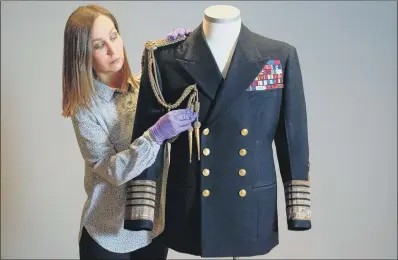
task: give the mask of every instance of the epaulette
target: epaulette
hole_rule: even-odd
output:
[[[171,40],[169,39],[154,40],[148,41],[145,44],[145,48],[148,50],[156,50],[157,48],[166,46],[174,44],[178,42],[184,41],[187,37],[184,35],[177,37],[176,38]]]
[[[145,42],[145,51],[154,51],[160,47],[168,46],[185,40],[188,37],[184,35],[181,36],[179,36],[174,39],[171,40],[166,38],[167,39],[155,40],[150,40]],[[144,53],[141,58],[141,71],[143,71],[144,63]]]

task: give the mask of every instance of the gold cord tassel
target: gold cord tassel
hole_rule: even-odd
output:
[[[196,141],[197,147],[197,155],[199,162],[200,160],[200,131],[201,123],[200,123],[198,118],[197,118],[194,124],[195,134]],[[198,101],[198,93],[196,93],[197,99],[194,106],[194,111],[195,113],[199,113],[200,109],[200,103]]]
[[[193,130],[191,129],[189,130],[188,131],[189,147],[189,158],[191,164],[192,161],[192,145],[193,139],[192,141],[193,137]]]
[[[199,131],[200,127],[200,123],[201,122],[197,121],[194,123],[195,135],[197,147],[197,155],[199,162],[200,160],[200,135]]]

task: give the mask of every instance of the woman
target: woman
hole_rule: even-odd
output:
[[[153,163],[163,141],[191,128],[191,124],[196,116],[191,110],[177,110],[168,113],[131,144],[131,140],[140,78],[132,76],[116,19],[108,10],[96,5],[81,6],[73,12],[67,21],[64,34],[63,75],[63,116],[71,118],[80,150],[85,162],[85,171],[84,186],[88,197],[83,209],[79,234],[79,247],[80,259],[167,259],[168,248],[163,244],[161,235],[151,241],[148,231],[130,231],[123,229],[124,206],[125,201],[124,184],[138,175]],[[174,37],[181,33],[189,34],[189,30],[177,29],[167,36]]]

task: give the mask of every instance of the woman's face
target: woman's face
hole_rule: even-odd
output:
[[[122,68],[124,61],[123,42],[114,25],[111,19],[104,15],[100,15],[95,19],[91,33],[92,44],[93,50],[93,66],[94,70],[98,73],[102,73],[106,74],[116,72]]]

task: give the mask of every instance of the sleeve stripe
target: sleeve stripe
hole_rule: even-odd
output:
[[[294,205],[286,205],[286,208],[290,208],[301,207],[305,207],[310,208],[310,205],[300,204],[296,204]]]
[[[138,201],[133,201],[130,203],[126,203],[126,207],[139,207],[139,206],[155,208],[155,203],[154,201],[142,200],[136,200]],[[152,203],[149,203],[150,202]]]

